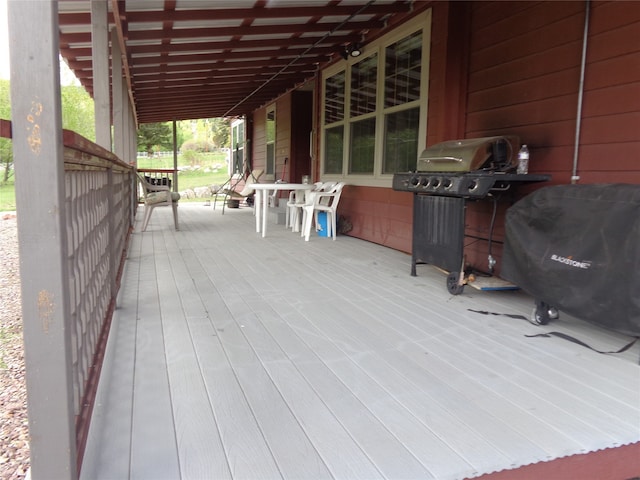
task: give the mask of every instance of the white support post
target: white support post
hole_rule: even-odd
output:
[[[114,27],[111,32],[112,58],[112,70],[113,74],[112,85],[113,111],[114,137],[114,152],[118,157],[124,161],[128,161],[125,154],[125,117],[127,109],[126,107],[128,99],[125,96],[125,90],[123,87],[121,50],[117,35],[117,31]]]
[[[31,476],[34,480],[54,478],[59,479],[77,479],[77,456],[72,381],[70,293],[67,259],[67,241],[65,199],[65,183],[60,96],[58,26],[58,3],[53,1],[24,0],[8,2],[8,23],[11,42],[11,87],[13,146],[15,166],[18,236],[20,240],[20,266],[30,445]]]
[[[92,29],[91,33],[92,41],[93,96],[94,100],[96,143],[107,150],[112,151],[111,138],[111,123],[109,82],[110,78],[109,65],[109,45],[107,7],[107,1],[91,1],[91,15]]]
[[[173,160],[174,167],[173,180],[173,190],[177,192],[178,190],[178,176],[177,172],[178,164],[178,158],[177,135],[177,123],[175,118],[172,123],[172,130]]]

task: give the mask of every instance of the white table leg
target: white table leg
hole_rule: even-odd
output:
[[[263,201],[262,222],[262,237],[264,238],[266,234],[267,217],[268,207],[269,191],[264,189],[263,194]]]
[[[256,218],[256,232],[260,234],[261,212],[262,191],[257,188],[255,192],[255,196],[254,209],[255,209],[254,214]]]

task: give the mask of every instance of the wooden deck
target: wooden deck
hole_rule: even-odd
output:
[[[302,239],[281,225],[270,225],[265,239],[257,236],[251,209],[226,210],[225,214],[204,205],[180,204],[180,232],[173,231],[170,209],[155,209],[147,232],[133,234],[107,350],[82,471],[83,479],[333,479],[460,479],[640,441],[640,344],[620,355],[602,355],[563,339],[525,337],[552,330],[570,334],[602,350],[617,350],[630,339],[561,314],[561,319],[541,328],[520,319],[471,311],[529,315],[534,302],[524,292],[483,292],[468,288],[459,297],[447,294],[444,275],[430,266],[418,266],[418,277],[411,277],[409,255],[349,237]]]

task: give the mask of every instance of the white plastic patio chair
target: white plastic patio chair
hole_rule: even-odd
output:
[[[303,225],[301,235],[305,237],[305,241],[309,241],[312,223],[314,223],[318,231],[318,212],[326,212],[327,218],[327,237],[331,236],[335,241],[337,230],[337,209],[343,188],[345,184],[344,182],[339,182],[326,191],[313,192],[309,197],[309,202],[303,208]]]
[[[312,192],[321,190],[324,184],[323,182],[315,182],[313,190],[297,191],[290,191],[289,198],[287,204],[287,212],[285,222],[285,227],[291,227],[293,232],[299,232],[301,227],[302,211],[307,199]]]
[[[171,192],[169,185],[152,184],[139,174],[137,174],[140,185],[141,183],[145,207],[142,228],[142,232],[146,231],[153,209],[160,206],[172,206],[175,229],[179,230],[177,207],[180,198],[180,194],[176,192]]]

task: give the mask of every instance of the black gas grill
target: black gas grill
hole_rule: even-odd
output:
[[[448,278],[447,285],[451,293],[461,293],[463,288],[465,221],[466,201],[478,201],[490,197],[494,203],[494,220],[498,197],[524,183],[549,181],[550,175],[516,174],[517,152],[520,146],[519,139],[513,136],[497,136],[449,141],[434,145],[424,150],[418,159],[416,172],[394,173],[392,186],[394,190],[414,193],[412,261],[411,275],[416,276],[416,263],[428,263],[453,273],[455,284]],[[489,249],[489,272],[493,273],[494,262]],[[494,224],[492,220],[488,241],[490,246]]]

